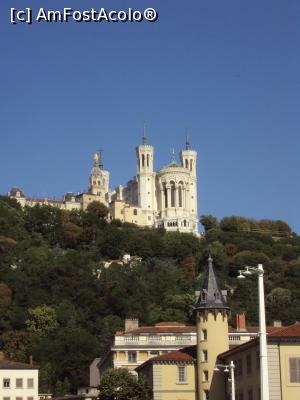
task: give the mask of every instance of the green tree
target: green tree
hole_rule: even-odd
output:
[[[27,351],[29,343],[29,338],[26,332],[20,331],[14,331],[10,330],[12,331],[7,331],[2,334],[0,338],[1,348],[7,357],[21,362],[27,362]]]
[[[0,305],[8,306],[11,302],[12,292],[10,288],[4,283],[0,283]]]
[[[138,380],[126,369],[119,368],[121,369],[111,369],[106,371],[103,375],[99,389],[100,391],[99,396],[99,400],[146,400],[148,399],[146,383],[142,380]]]
[[[200,218],[200,222],[203,226],[206,232],[211,229],[216,228],[218,228],[219,224],[217,218],[211,215],[202,215]]]
[[[55,310],[52,307],[46,305],[40,306],[33,309],[29,309],[28,313],[30,318],[26,321],[26,324],[28,331],[41,337],[46,336],[50,333],[56,330],[58,326]]]

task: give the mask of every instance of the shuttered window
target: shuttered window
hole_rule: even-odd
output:
[[[289,358],[290,376],[290,382],[293,383],[300,383],[300,357],[292,357],[290,358]]]

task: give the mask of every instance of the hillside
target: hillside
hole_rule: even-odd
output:
[[[116,330],[122,329],[125,317],[138,317],[143,324],[151,324],[165,320],[171,320],[193,323],[194,292],[200,285],[208,254],[212,255],[216,271],[224,286],[229,292],[229,300],[233,313],[244,310],[249,323],[257,324],[257,283],[255,277],[241,281],[236,279],[237,271],[242,266],[263,263],[266,270],[265,286],[268,322],[281,318],[285,324],[300,320],[300,238],[282,221],[254,221],[239,217],[228,217],[219,222],[213,216],[202,216],[202,222],[206,231],[204,238],[200,239],[191,234],[167,233],[163,230],[142,229],[130,224],[122,224],[119,220],[108,224],[105,220],[107,209],[99,203],[92,203],[86,212],[66,212],[47,206],[21,209],[17,202],[2,196],[0,202],[0,347],[7,355],[23,362],[32,354],[35,361],[41,365],[41,390],[62,392],[70,386],[72,390],[88,383],[88,366],[93,358],[102,354]],[[104,268],[104,260],[119,260],[125,253],[141,257],[142,262],[132,265],[120,265],[113,262],[109,268]]]

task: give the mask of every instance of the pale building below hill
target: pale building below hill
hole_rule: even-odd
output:
[[[92,364],[93,366],[97,365],[99,379],[106,370],[110,368],[126,368],[135,374],[135,368],[152,358],[169,352],[178,350],[191,345],[196,345],[197,341],[196,336],[196,326],[175,322],[162,322],[158,323],[153,326],[139,326],[139,321],[136,319],[125,319],[125,330],[116,332],[113,343],[107,350],[105,354],[96,364]],[[236,316],[236,323],[235,327],[229,327],[228,339],[231,346],[243,343],[257,337],[258,333],[258,327],[252,327],[246,326],[245,314],[240,314]],[[271,326],[267,328],[268,332],[273,332],[282,328]],[[93,376],[95,376],[95,367],[93,370]]]
[[[18,362],[5,358],[4,353],[0,352],[0,400],[16,400],[14,399],[23,400],[38,400],[38,367],[33,365],[32,363],[28,364]]]

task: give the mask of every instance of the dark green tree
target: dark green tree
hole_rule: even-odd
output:
[[[99,400],[148,400],[147,387],[145,383],[142,379],[139,380],[134,376],[126,369],[119,368],[121,369],[112,369],[108,370],[103,374],[99,388]]]

